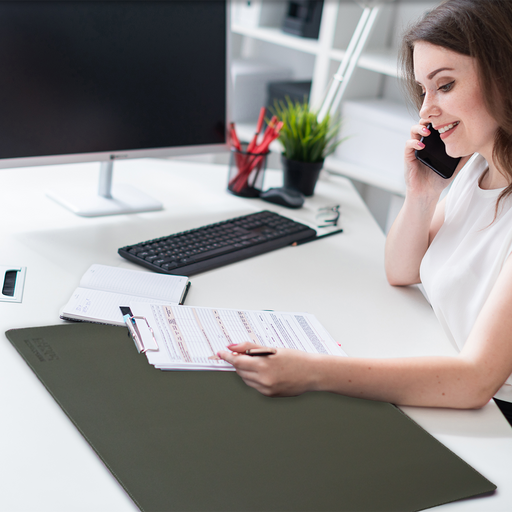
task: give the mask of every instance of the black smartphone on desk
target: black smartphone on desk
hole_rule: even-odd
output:
[[[415,151],[415,155],[417,159],[441,176],[446,179],[448,179],[452,177],[461,159],[462,158],[451,158],[446,152],[445,145],[441,138],[439,133],[437,130],[433,129],[431,123],[426,127],[430,130],[430,135],[421,138],[421,142],[426,145],[424,149]]]

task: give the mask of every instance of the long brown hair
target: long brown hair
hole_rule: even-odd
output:
[[[413,61],[414,44],[418,41],[424,41],[475,58],[480,86],[488,112],[497,122],[499,127],[496,131],[492,158],[502,173],[505,173],[510,183],[497,199],[496,212],[501,201],[512,193],[512,91],[510,90],[512,82],[512,0],[446,0],[428,13],[405,32],[402,44],[400,59],[406,90],[419,110],[422,104],[421,89],[415,80]]]

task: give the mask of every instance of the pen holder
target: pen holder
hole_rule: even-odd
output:
[[[232,147],[228,178],[228,190],[235,195],[246,197],[259,197],[262,190],[268,152],[262,153],[251,153],[246,151],[247,145],[244,145],[240,151]]]

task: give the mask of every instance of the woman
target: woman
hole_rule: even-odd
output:
[[[506,401],[497,403],[505,409],[512,408],[512,261],[509,255],[512,251],[512,96],[508,89],[512,81],[512,3],[508,0],[447,0],[412,27],[404,38],[402,60],[408,87],[420,108],[420,123],[413,127],[405,151],[406,200],[388,236],[386,246],[386,274],[391,285],[408,285],[422,282],[437,315],[448,335],[460,349],[459,356],[380,359],[343,358],[279,349],[275,355],[259,358],[246,357],[243,352],[254,345],[246,343],[229,347],[218,355],[234,366],[246,383],[267,395],[295,395],[310,390],[325,390],[347,395],[408,405],[462,408],[482,408],[495,394]],[[445,180],[418,161],[414,152],[423,148],[420,138],[429,135],[428,123],[440,132],[449,156],[462,158],[453,179]],[[454,182],[446,198],[440,201],[441,192]]]

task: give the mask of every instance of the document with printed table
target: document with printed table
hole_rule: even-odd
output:
[[[141,352],[145,352],[150,364],[161,370],[234,370],[231,365],[217,357],[217,351],[226,349],[227,345],[237,343],[250,342],[267,347],[282,348],[292,348],[311,353],[319,353],[346,356],[341,346],[329,334],[314,315],[306,313],[240,310],[185,306],[179,306],[145,303],[130,303],[130,309],[122,308],[125,315],[125,320],[135,342]]]
[[[188,277],[182,276],[167,275],[144,271],[138,271],[102,265],[93,264],[83,276],[78,287],[60,313],[61,318],[67,320],[92,322],[123,326],[125,324],[119,307],[127,305],[132,301],[166,304],[182,304],[185,299],[190,283]]]

